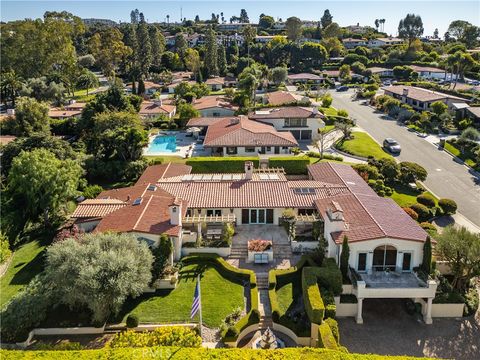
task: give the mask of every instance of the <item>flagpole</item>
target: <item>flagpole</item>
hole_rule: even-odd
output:
[[[200,334],[201,339],[202,337],[202,301],[201,292],[200,277],[200,273],[198,276],[198,280],[199,298],[199,316],[200,328],[199,326]]]

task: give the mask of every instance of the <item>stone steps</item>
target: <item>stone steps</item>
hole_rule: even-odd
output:
[[[269,284],[268,277],[268,273],[256,273],[257,287],[259,290],[266,289],[268,290]]]

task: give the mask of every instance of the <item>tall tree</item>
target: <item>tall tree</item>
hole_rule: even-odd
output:
[[[341,29],[339,25],[337,23],[333,22],[330,24],[322,30],[322,34],[323,38],[336,38],[340,37],[341,33]]]
[[[433,35],[434,38],[437,39],[439,38],[439,32],[438,28],[435,28]]]
[[[285,25],[286,25],[287,36],[289,40],[293,41],[297,41],[300,37],[302,33],[302,23],[300,19],[296,17],[289,17],[286,21]]]
[[[349,261],[350,251],[348,241],[348,237],[344,235],[342,245],[342,251],[340,257],[340,269],[342,273],[342,275],[344,279],[348,279],[348,275]]]
[[[242,23],[249,23],[249,18],[246,10],[245,9],[241,9],[239,20]]]
[[[49,106],[45,103],[39,102],[32,98],[24,97],[19,97],[17,103],[15,115],[15,133],[19,136],[28,136],[37,132],[48,133],[50,128],[49,124],[50,120],[48,116]]]
[[[82,89],[87,89],[86,93],[88,97],[90,88],[91,89],[99,86],[99,81],[97,77],[92,71],[85,69],[83,69],[83,70],[78,78],[76,85],[77,86]]]
[[[197,80],[199,72],[200,72],[201,64],[200,56],[198,51],[194,49],[190,48],[189,47],[186,51],[185,56],[185,64],[188,70],[189,70],[194,74],[195,80]]]
[[[156,26],[151,26],[149,29],[149,36],[151,44],[152,54],[152,65],[156,67],[158,72],[161,65],[162,56],[165,50],[166,43],[165,38]]]
[[[275,23],[274,17],[263,14],[261,16],[260,14],[259,22],[258,26],[263,29],[271,29]]]
[[[450,23],[447,31],[448,31],[450,35],[454,37],[458,40],[460,41],[464,38],[465,32],[468,26],[471,26],[471,23],[468,22],[463,20],[455,20]]]
[[[218,75],[218,54],[216,37],[215,33],[211,27],[207,30],[206,39],[205,62],[205,66],[207,71],[207,75],[210,76]]]
[[[184,62],[185,53],[188,47],[188,45],[185,36],[182,32],[180,32],[175,35],[175,50],[179,55],[180,59]]]
[[[226,52],[225,47],[223,44],[219,44],[217,48],[217,54],[218,52],[217,59],[218,66],[219,72],[219,74],[223,76],[224,75],[226,74],[227,68]]]
[[[398,31],[399,37],[403,39],[408,40],[408,47],[410,48],[413,42],[417,39],[422,35],[424,31],[423,24],[421,17],[417,15],[413,14],[407,14],[407,16],[399,22]]]
[[[323,17],[322,15],[320,22],[321,20],[322,28],[324,29],[329,25],[332,23],[333,16],[331,15],[329,10],[327,8],[324,12]]]
[[[70,159],[60,160],[52,153],[46,149],[37,149],[30,152],[23,152],[14,159],[8,177],[8,184],[6,192],[7,205],[11,212],[15,213],[23,224],[37,221],[42,216],[45,225],[49,225],[51,217],[57,215],[62,206],[76,195],[79,181],[83,171],[79,164],[75,161]]]
[[[1,78],[0,82],[2,98],[11,100],[13,108],[15,105],[15,101],[19,94],[19,92],[22,88],[24,84],[23,80],[20,76],[16,74],[14,70],[10,70],[6,72],[1,74]]]
[[[153,60],[152,49],[149,36],[148,26],[144,18],[143,13],[140,13],[140,22],[138,26],[137,36],[138,48],[138,59],[139,63],[140,71],[143,76],[146,76],[151,65]]]

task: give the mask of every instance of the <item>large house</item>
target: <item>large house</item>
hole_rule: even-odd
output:
[[[290,154],[293,147],[297,147],[298,143],[290,132],[286,131],[277,131],[272,125],[250,120],[245,116],[234,117],[214,119],[208,127],[203,144],[205,149],[211,149],[212,155],[223,156],[234,156],[238,155],[243,156],[262,154]]]
[[[399,100],[403,103],[411,106],[416,110],[428,110],[433,102],[440,101],[446,104],[450,109],[454,108],[454,104],[467,103],[469,102],[469,100],[443,93],[421,88],[403,85],[396,85],[382,88],[385,94],[393,97]]]
[[[391,37],[386,37],[388,38],[382,38],[372,39],[368,41],[367,46],[371,48],[393,45],[400,45],[404,43],[403,39]]]
[[[268,93],[263,96],[263,102],[271,106],[282,106],[299,102],[304,100],[301,96],[285,91],[280,90]],[[305,102],[310,102],[308,98],[305,97]]]
[[[427,79],[441,79],[445,78],[445,70],[439,68],[433,67],[424,66],[412,65],[408,66],[420,75],[419,76],[419,77]],[[448,78],[452,78],[452,74],[447,74]]]
[[[286,106],[288,107],[268,108],[257,110],[249,114],[249,118],[254,120],[273,125],[278,131],[290,131],[297,140],[310,140],[319,132],[317,131],[325,125],[322,120],[323,116],[316,107],[312,107]]]
[[[346,49],[354,49],[355,47],[362,46],[367,46],[368,42],[368,40],[363,38],[359,39],[353,38],[345,38],[343,39],[342,40],[343,44]]]
[[[227,77],[216,77],[208,78],[204,83],[208,86],[210,90],[215,91],[221,90],[225,87],[231,87],[236,85],[236,78],[229,76],[225,76]]]
[[[350,272],[356,276],[354,291],[358,299],[357,310],[357,322],[362,322],[362,303],[364,298],[427,298],[427,308],[424,317],[426,323],[431,323],[431,308],[436,289],[436,282],[423,282],[413,274],[413,269],[421,265],[427,233],[391,199],[379,197],[350,166],[336,163],[320,163],[308,166],[308,179],[289,180],[280,169],[255,169],[252,162],[246,161],[244,173],[191,174],[191,167],[181,164],[165,164],[152,166],[147,169],[134,186],[102,192],[97,198],[80,203],[73,215],[79,225],[86,230],[99,232],[110,231],[132,233],[140,240],[155,246],[162,234],[168,235],[174,246],[174,258],[178,261],[187,249],[181,245],[194,240],[204,232],[223,223],[231,223],[247,232],[255,225],[264,227],[281,225],[285,209],[293,210],[296,222],[320,222],[323,236],[327,243],[326,255],[339,263],[344,239],[348,240]],[[272,238],[274,248],[278,239]]]
[[[287,76],[288,82],[292,84],[301,83],[314,83],[318,84],[322,82],[323,78],[322,77],[315,74],[309,73],[299,73],[297,74],[290,74]]]
[[[238,107],[233,105],[223,97],[215,95],[211,95],[209,96],[205,96],[199,99],[195,99],[192,105],[195,109],[199,111],[202,117],[224,117],[233,116],[238,109]]]
[[[165,104],[161,99],[157,99],[152,101],[143,101],[139,113],[140,117],[144,119],[148,119],[155,118],[161,115],[165,116],[166,118],[171,119],[175,116],[176,112],[176,106],[171,104]]]
[[[81,102],[71,102],[70,104],[66,105],[62,108],[57,108],[57,107],[49,109],[48,116],[53,119],[63,120],[64,119],[74,118],[79,119],[81,116],[83,110],[87,103]]]

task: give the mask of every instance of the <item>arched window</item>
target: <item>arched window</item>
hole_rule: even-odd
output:
[[[373,269],[377,271],[382,271],[388,269],[395,272],[397,260],[397,251],[395,247],[390,245],[382,245],[374,249],[373,258]]]

